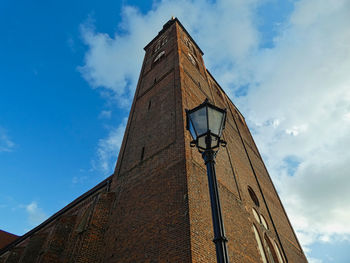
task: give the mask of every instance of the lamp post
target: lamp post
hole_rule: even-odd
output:
[[[215,243],[217,260],[218,263],[227,263],[229,262],[226,244],[227,240],[225,236],[225,232],[224,227],[220,204],[215,168],[215,157],[220,145],[224,147],[226,146],[226,142],[220,139],[225,125],[226,117],[226,110],[217,107],[209,103],[207,98],[203,103],[191,110],[186,110],[187,128],[190,132],[193,139],[190,143],[191,147],[197,147],[203,158],[206,165],[207,171],[209,189],[211,204],[212,218],[213,222],[214,236],[213,242]]]

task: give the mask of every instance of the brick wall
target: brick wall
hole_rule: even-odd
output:
[[[71,204],[54,215],[42,224],[19,239],[0,252],[0,262],[5,263],[19,262],[23,263],[38,262],[44,263],[48,262],[52,263],[57,262],[80,262],[89,263],[102,262],[100,258],[103,258],[105,245],[104,242],[104,235],[107,228],[107,223],[113,201],[116,193],[108,192],[108,186],[97,189],[92,189],[88,193],[79,198]]]

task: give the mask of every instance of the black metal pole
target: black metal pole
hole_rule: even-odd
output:
[[[210,149],[203,152],[202,156],[205,162],[207,168],[207,172],[209,188],[211,204],[212,216],[214,233],[214,237],[213,241],[216,247],[217,263],[229,263],[229,261],[226,244],[227,240],[225,236],[225,232],[224,227],[222,216],[218,189],[215,168],[215,157],[217,153]]]

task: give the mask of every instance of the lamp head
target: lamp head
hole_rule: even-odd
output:
[[[190,132],[193,139],[190,146],[195,146],[201,151],[218,148],[223,141],[220,139],[223,130],[225,126],[226,118],[226,109],[219,108],[212,104],[206,99],[203,103],[196,107],[190,110],[186,110],[187,124],[187,128]]]

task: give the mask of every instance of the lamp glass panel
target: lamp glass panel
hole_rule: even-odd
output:
[[[222,122],[224,115],[224,113],[215,109],[208,107],[208,111],[209,127],[210,131],[216,135],[220,136],[221,134],[222,127]]]
[[[189,130],[191,135],[193,139],[197,139],[195,138],[197,137],[193,126],[191,119],[189,122]]]
[[[199,137],[198,140],[198,147],[204,149],[206,149],[206,143],[205,141],[206,135]]]
[[[211,137],[211,146],[210,144],[207,148],[206,141],[205,141],[207,136],[205,133],[205,135],[198,137],[198,147],[205,149],[215,148],[219,146],[219,138],[213,135],[209,136]]]
[[[206,107],[202,107],[204,108],[199,108],[199,109],[189,114],[189,117],[192,123],[197,134],[197,136],[201,135],[207,132],[208,129],[207,124]]]

